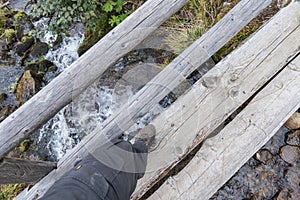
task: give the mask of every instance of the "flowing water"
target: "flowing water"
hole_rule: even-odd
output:
[[[82,138],[91,132],[97,125],[101,125],[106,119],[119,109],[122,104],[134,93],[131,87],[127,88],[123,96],[116,94],[115,87],[117,80],[130,69],[134,70],[133,63],[156,63],[161,55],[145,50],[140,51],[135,51],[128,56],[124,57],[101,78],[89,87],[78,97],[70,104],[65,107],[50,120],[39,130],[35,133],[34,138],[36,144],[38,148],[38,155],[44,159],[54,161],[59,160],[66,152],[80,142]],[[264,197],[272,197],[277,192],[288,184],[285,180],[285,171],[289,169],[286,163],[279,159],[278,152],[272,152],[275,158],[274,161],[276,165],[263,165],[253,158],[249,160],[245,166],[225,185],[211,199],[255,199],[255,194],[263,191]],[[82,25],[77,25],[72,29],[70,37],[64,38],[60,45],[50,50],[46,56],[46,58],[54,63],[58,69],[56,72],[47,73],[44,81],[49,82],[72,64],[78,58],[77,49],[83,40],[84,29]],[[19,65],[8,68],[0,68],[0,77],[9,77],[9,80],[0,79],[1,92],[8,92],[17,78],[22,74],[23,70]],[[151,121],[154,116],[161,112],[173,102],[177,98],[169,97],[165,98],[148,113],[138,121],[128,132],[133,131],[144,126]],[[284,134],[280,134],[271,140],[272,145],[266,144],[265,148],[269,148],[280,145],[284,139]],[[271,179],[281,180],[279,185],[257,174],[261,171],[276,174],[268,176]],[[50,44],[56,40],[56,36],[49,33],[39,39]],[[202,74],[195,74],[188,79],[192,83],[199,79]],[[35,26],[44,26],[46,18],[35,23]],[[203,74],[210,69],[208,68],[203,70]],[[11,101],[15,101],[14,98],[7,98]],[[276,138],[281,140],[275,141]],[[245,177],[249,177],[247,181]],[[253,185],[250,188],[249,184]],[[263,184],[256,184],[260,182]]]
[[[35,135],[35,144],[37,147],[39,156],[46,160],[57,161],[70,149],[80,142],[83,137],[92,132],[95,127],[99,125],[123,105],[136,91],[130,86],[126,86],[122,94],[115,92],[118,81],[123,75],[132,73],[142,66],[146,63],[155,63],[160,59],[157,57],[167,57],[172,55],[166,52],[160,52],[159,54],[154,50],[143,49],[134,51],[123,58],[112,67],[105,72],[101,78],[89,87],[77,98],[73,99],[72,103],[66,106],[42,127]],[[71,37],[64,39],[59,48],[55,50],[50,50],[46,56],[46,58],[54,63],[58,68],[57,72],[45,75],[47,83],[78,59],[77,49],[83,38],[83,28],[79,26],[74,28]],[[135,125],[127,131],[127,135],[139,128],[141,128],[151,121],[153,117],[165,109],[171,103],[170,99],[166,98],[161,102],[161,106],[157,105],[143,117],[136,121]],[[50,44],[57,38],[49,33],[41,40]],[[36,27],[45,23],[36,22]]]

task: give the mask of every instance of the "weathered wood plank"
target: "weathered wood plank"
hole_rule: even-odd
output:
[[[209,199],[235,172],[276,133],[283,124],[300,106],[300,55],[295,60],[290,63],[282,72],[259,93],[239,115],[217,135],[206,140],[201,148],[191,162],[185,167],[183,171],[166,181],[149,199],[161,199],[165,200],[170,199]]]
[[[139,198],[147,191],[187,154],[204,139],[216,128],[235,110],[257,91],[274,75],[287,64],[291,57],[299,52],[299,43],[294,41],[300,41],[300,2],[295,2],[280,12],[264,27],[259,31],[242,46],[219,63],[196,83],[188,93],[178,99],[169,109],[162,113],[151,123],[156,127],[158,144],[155,150],[149,154],[148,159],[147,174],[139,182],[136,190],[133,196],[133,200]]]
[[[21,159],[13,158],[3,158],[1,162],[0,163],[0,184],[5,184],[26,183],[32,183],[36,182],[42,178],[46,175],[51,171],[56,168],[56,163],[51,162],[39,161],[33,161]]]
[[[112,65],[123,56],[130,51],[173,14],[181,8],[189,0],[149,0],[135,12],[108,34],[63,72],[37,94],[28,101],[21,107],[13,113],[0,124],[0,158],[30,134],[54,116],[58,111],[71,102],[72,98],[76,97],[98,78],[108,67]]]
[[[135,119],[139,117],[149,110],[154,104],[158,102],[173,89],[191,72],[207,60],[228,41],[252,19],[262,10],[272,2],[270,1],[263,1],[257,0],[253,1],[247,0],[243,0],[232,10],[215,26],[187,49],[158,75],[132,98],[130,102],[125,105],[115,114],[106,120],[102,128],[98,127],[78,145],[59,161],[59,168],[46,177],[37,184],[29,191],[24,192],[18,196],[20,199],[25,198],[29,199],[33,198],[36,194],[41,195],[68,169],[73,165],[77,158],[84,157],[87,151],[87,147],[91,152],[95,147],[99,146],[101,142],[105,141],[107,133],[120,134],[135,123]],[[219,33],[221,29],[223,32]]]

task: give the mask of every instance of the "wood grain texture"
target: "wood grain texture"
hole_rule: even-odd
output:
[[[300,41],[300,2],[295,2],[280,12],[264,27],[259,31],[243,45],[219,63],[196,83],[188,93],[178,99],[169,109],[162,113],[151,123],[156,127],[157,133],[157,146],[155,150],[149,154],[148,158],[147,173],[139,182],[132,199],[138,199],[145,193],[196,146],[202,141],[231,114],[259,89],[273,76],[288,63],[291,57],[300,52],[300,43],[294,41]]]
[[[76,162],[76,158],[81,158],[85,156],[88,151],[92,152],[95,147],[99,146],[101,142],[105,142],[107,137],[113,137],[120,134],[125,130],[134,124],[136,119],[142,116],[154,105],[158,102],[182,81],[187,76],[194,70],[207,60],[228,41],[252,19],[260,13],[271,1],[263,1],[257,0],[253,1],[247,0],[243,0],[233,9],[215,26],[181,54],[160,73],[142,89],[126,104],[115,114],[109,118],[104,122],[103,127],[98,127],[78,145],[64,156],[59,163],[59,168],[46,177],[30,190],[19,195],[20,199],[25,198],[30,199],[37,195],[35,194],[41,195],[68,169]]]
[[[90,85],[110,66],[111,66],[123,56],[130,51],[173,14],[186,4],[187,0],[149,0],[132,14],[118,26],[109,33],[57,77],[33,97],[3,121],[0,125],[0,159],[15,146],[29,135],[54,116],[60,110],[86,89]]]
[[[0,184],[6,184],[27,183],[32,183],[36,182],[42,178],[46,175],[51,171],[56,168],[56,163],[41,161],[33,161],[21,159],[13,158],[3,158],[3,159],[0,163]]]
[[[157,200],[160,199],[166,200],[171,199],[194,199],[201,200],[208,199],[239,170],[239,168],[267,142],[279,129],[284,123],[300,106],[300,55],[294,60],[273,80],[258,94],[240,114],[217,135],[206,140],[191,162],[177,175],[168,179],[149,199]]]

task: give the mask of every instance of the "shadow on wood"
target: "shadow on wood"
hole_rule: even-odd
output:
[[[25,183],[29,183],[36,182],[46,175],[51,171],[56,168],[56,163],[51,162],[39,161],[33,161],[21,159],[13,158],[3,158],[0,163],[0,184],[6,184]]]

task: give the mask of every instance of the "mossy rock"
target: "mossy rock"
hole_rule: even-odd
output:
[[[25,66],[25,70],[30,70],[37,73],[39,72],[39,67],[38,63],[34,62],[32,63],[30,63]]]
[[[34,39],[33,37],[25,36],[22,38],[22,42],[20,42],[16,45],[15,50],[15,52],[19,55],[23,55],[34,43]]]
[[[50,61],[46,59],[44,59],[40,61],[39,64],[39,71],[42,72],[47,72],[50,67],[55,65]]]
[[[47,54],[47,53],[49,49],[48,44],[43,42],[38,42],[34,44],[31,49],[31,53],[30,53],[33,57],[37,57]]]
[[[108,23],[108,16],[106,15],[102,15],[97,22],[97,29],[95,30],[89,30],[88,27],[85,33],[85,37],[84,40],[80,45],[77,52],[80,57],[82,55],[95,44],[104,36],[109,32],[111,28],[109,24]]]
[[[30,70],[36,73],[42,73],[40,74],[45,73],[51,71],[56,71],[57,69],[57,67],[50,61],[46,59],[42,59],[41,61],[37,62],[28,63],[25,68],[25,70]]]
[[[84,35],[87,35],[84,40],[80,45],[77,52],[78,52],[79,57],[80,56],[82,55],[87,51],[95,44],[100,40],[100,38],[98,34],[97,33],[91,34],[93,33],[87,33]]]
[[[14,20],[13,24],[17,33],[17,37],[19,41],[21,41],[23,36],[33,29],[34,27],[28,15],[23,11],[18,11],[14,16]]]
[[[0,8],[0,34],[1,36],[4,32],[6,28],[7,29],[8,28],[8,24],[9,18],[11,15],[11,11],[10,11],[6,8]]]

